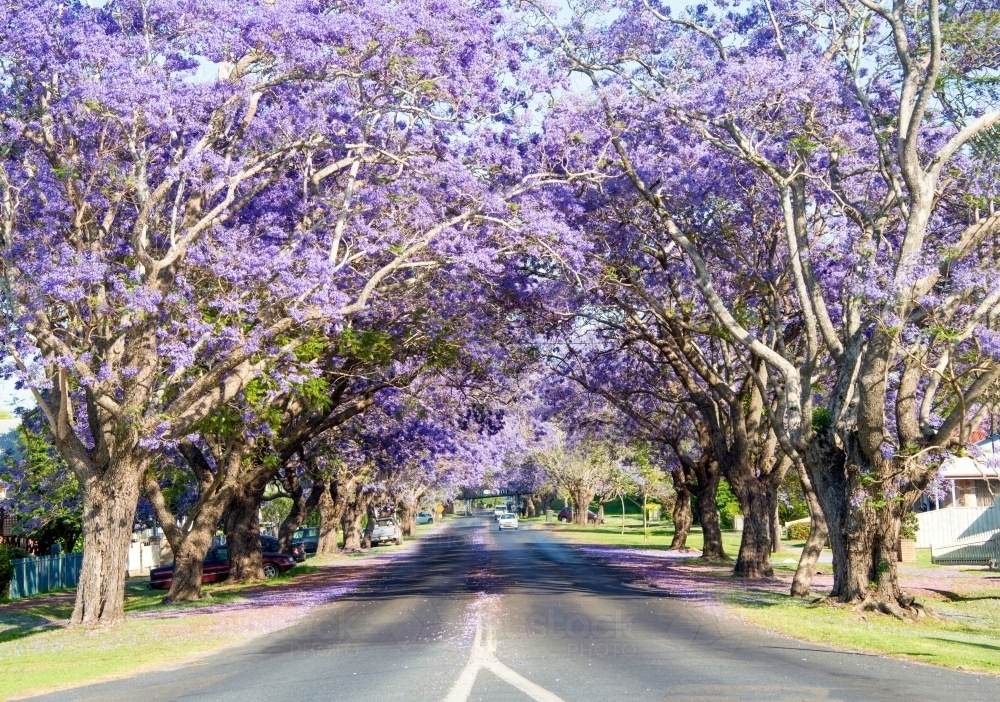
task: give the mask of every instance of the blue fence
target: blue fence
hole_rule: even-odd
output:
[[[14,572],[10,587],[9,597],[13,600],[53,590],[75,587],[79,581],[83,557],[83,553],[72,553],[43,557],[12,560]]]

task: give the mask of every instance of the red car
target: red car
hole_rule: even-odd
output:
[[[225,581],[229,576],[230,566],[227,547],[214,547],[207,552],[203,565],[202,584]],[[264,575],[269,578],[292,569],[296,564],[295,558],[284,554],[264,552],[262,556]],[[172,579],[173,565],[150,570],[150,588],[157,589],[169,589]]]
[[[567,507],[562,510],[558,513],[557,520],[563,523],[567,523],[573,521],[573,513],[572,509]],[[588,509],[587,516],[588,523],[596,523],[597,519],[597,514],[589,510]]]

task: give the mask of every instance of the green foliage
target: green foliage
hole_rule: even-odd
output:
[[[9,586],[13,576],[13,560],[30,557],[30,554],[26,551],[16,547],[0,544],[0,600],[6,599]]]
[[[797,520],[809,516],[808,504],[804,495],[798,473],[794,470],[787,472],[779,488],[778,505],[779,520],[783,523]]]
[[[276,497],[264,503],[261,509],[261,516],[263,522],[277,526],[280,525],[290,512],[293,504],[291,499],[286,497]]]
[[[911,511],[907,511],[903,519],[900,534],[900,538],[909,540],[916,539],[919,528],[919,521],[916,514]]]
[[[830,412],[825,408],[821,407],[813,408],[812,417],[812,430],[818,432],[827,430],[833,427],[833,418]]]
[[[716,496],[716,505],[722,527],[726,529],[732,529],[734,525],[734,520],[735,516],[741,514],[741,509],[737,498],[731,489],[730,485],[725,479],[721,479],[719,485]]]
[[[20,532],[29,534],[38,541],[40,550],[45,554],[53,544],[58,543],[65,552],[76,549],[82,529],[81,519],[80,490],[76,476],[67,466],[53,445],[45,428],[36,432],[23,425],[18,428],[19,455],[8,457],[0,464],[0,480],[16,486],[16,499],[15,510],[18,520],[15,528]]]
[[[806,540],[809,535],[811,526],[810,522],[799,522],[791,525],[790,524],[788,529],[789,533],[788,536],[789,540]]]

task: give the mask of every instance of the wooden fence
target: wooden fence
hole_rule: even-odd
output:
[[[995,538],[970,543],[935,546],[931,547],[932,562],[941,565],[988,565],[994,568],[1000,559],[1000,542]]]
[[[74,587],[78,584],[82,567],[83,553],[71,553],[58,555],[12,560],[14,572],[10,587],[9,599],[17,599],[54,590]]]
[[[986,540],[995,534],[1000,533],[1000,503],[991,507],[967,508],[954,506],[916,514],[920,527],[917,533],[917,548],[924,548],[962,543],[969,543]]]

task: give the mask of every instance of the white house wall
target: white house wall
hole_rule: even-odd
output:
[[[927,548],[932,545],[941,546],[956,543],[967,543],[985,540],[994,534],[1000,533],[1000,504],[989,507],[968,508],[964,507],[951,507],[917,514],[919,529],[917,533],[917,548]]]

